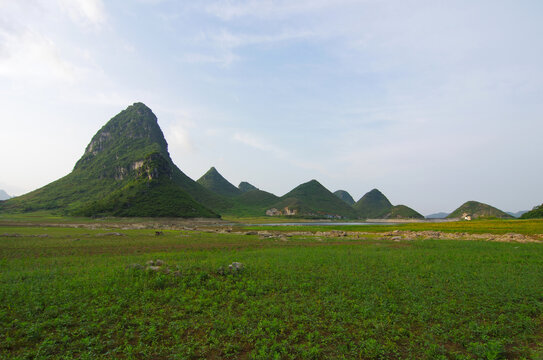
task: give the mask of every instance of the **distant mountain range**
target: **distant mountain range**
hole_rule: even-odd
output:
[[[449,214],[450,213],[443,212],[439,212],[437,213],[431,214],[426,216],[427,219],[442,219],[446,218]]]
[[[21,196],[0,202],[0,212],[30,212],[44,210],[68,215],[91,216],[173,217],[264,216],[290,216],[304,218],[332,218],[355,219],[381,218],[394,219],[423,219],[423,215],[404,205],[393,205],[378,189],[373,189],[356,202],[348,192],[341,190],[332,193],[316,180],[311,180],[296,187],[281,197],[259,189],[246,181],[241,182],[237,188],[212,167],[196,181],[189,178],[171,160],[165,138],[152,111],[142,103],[135,103],[108,121],[93,137],[71,173],[41,188]],[[461,216],[468,213],[475,217],[511,217],[488,205],[469,201],[448,217]],[[4,192],[0,191],[0,196],[8,197]]]
[[[530,211],[526,210],[522,210],[524,211],[512,212],[507,211],[506,213],[516,218],[519,218],[524,214]]]
[[[10,199],[11,197],[11,196],[7,194],[7,192],[1,189],[0,190],[0,201]]]

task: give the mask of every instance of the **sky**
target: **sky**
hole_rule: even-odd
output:
[[[406,204],[425,215],[441,211],[450,212],[469,199],[484,202],[506,211],[528,210],[543,202],[541,149],[543,125],[543,2],[537,0],[452,0],[276,0],[243,1],[95,0],[0,0],[0,189],[17,196],[43,186],[69,173],[94,134],[111,118],[134,102],[143,102],[153,110],[166,137],[172,159],[182,171],[195,180],[213,166],[235,186],[242,180],[280,196],[300,184],[315,178],[331,191],[346,189],[356,200],[375,187],[382,191],[393,204]]]

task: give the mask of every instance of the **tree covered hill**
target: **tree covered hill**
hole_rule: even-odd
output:
[[[543,218],[543,204],[542,204],[538,206],[537,206],[533,209],[521,215],[520,219],[528,219],[539,218]]]
[[[339,216],[349,218],[356,218],[356,214],[352,207],[347,204],[327,189],[316,180],[312,180],[308,182],[300,185],[281,197],[279,202],[273,204],[273,208],[280,210],[287,208],[296,211],[296,215],[303,216],[314,216],[318,217]]]
[[[512,216],[490,205],[475,201],[468,201],[447,216],[447,218],[461,218],[465,214],[470,215],[472,219],[485,218],[513,218]]]
[[[377,189],[373,189],[367,193],[353,205],[353,207],[357,213],[359,217],[364,218],[384,218],[391,210],[393,206],[387,198]]]
[[[227,180],[217,171],[215,167],[211,167],[204,175],[197,180],[197,184],[198,183],[209,190],[217,194],[228,197],[233,197],[241,195],[242,191],[236,187]]]

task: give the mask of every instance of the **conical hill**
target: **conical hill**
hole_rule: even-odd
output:
[[[316,180],[312,180],[308,182],[300,185],[281,197],[279,202],[276,203],[271,207],[282,213],[307,217],[336,217],[355,218],[356,214],[350,206],[327,189]]]
[[[211,167],[202,177],[197,180],[197,184],[198,183],[209,190],[215,193],[223,196],[232,197],[238,196],[242,194],[242,191],[236,187],[227,180],[217,171],[215,167]]]
[[[247,182],[243,181],[238,185],[238,189],[243,193],[253,190],[258,190],[258,188]]]
[[[465,216],[469,216],[473,219],[482,218],[513,218],[512,216],[490,205],[475,201],[468,201],[447,216],[447,218],[461,218]]]
[[[4,211],[22,211],[55,210],[67,213],[83,213],[87,215],[152,216],[213,217],[217,215],[194,199],[213,199],[213,195],[182,173],[172,161],[169,155],[165,138],[152,111],[142,103],[135,103],[115,116],[98,131],[86,148],[84,153],[71,173],[60,179],[28,194],[7,201],[3,207]],[[159,213],[146,210],[145,198],[151,198],[156,207],[170,208]],[[116,210],[123,208],[122,212]]]
[[[382,218],[388,214],[391,210],[393,206],[387,198],[377,189],[374,189],[367,193],[357,202],[353,206],[358,215],[362,218]]]
[[[349,205],[352,206],[356,203],[355,202],[351,195],[346,191],[344,190],[338,190],[333,193],[339,198]]]

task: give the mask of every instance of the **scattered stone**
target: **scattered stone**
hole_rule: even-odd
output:
[[[164,262],[162,260],[158,259],[156,261],[155,259],[154,265],[159,266],[165,265],[164,264]]]
[[[244,235],[258,235],[258,232],[256,231],[248,231],[244,233],[246,234]]]
[[[127,235],[122,233],[116,232],[112,232],[108,233],[102,233],[95,235],[98,236],[125,236]]]
[[[157,271],[161,270],[161,267],[159,266],[147,266],[146,270],[151,271],[159,272]]]
[[[395,236],[390,239],[397,242],[398,242],[403,239],[402,238],[401,236]]]
[[[238,271],[244,268],[244,265],[242,263],[238,262],[234,262],[229,265],[229,269],[234,271]]]

